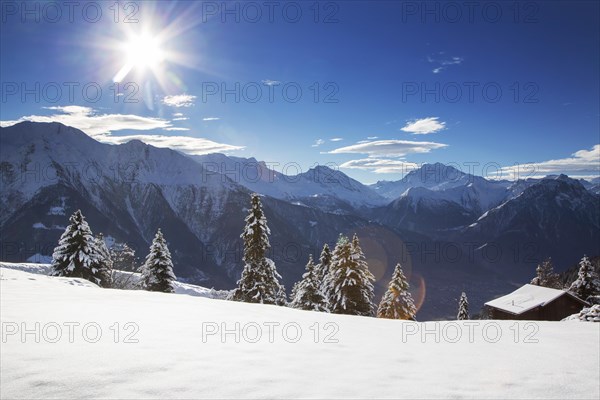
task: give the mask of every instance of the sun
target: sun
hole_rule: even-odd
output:
[[[165,58],[165,54],[160,45],[160,41],[156,37],[144,32],[143,34],[130,36],[128,41],[121,45],[120,49],[125,59],[124,64],[112,80],[115,82],[121,82],[133,68],[137,69],[142,72],[148,69],[155,70]]]
[[[106,79],[107,75],[112,78],[113,83],[119,83],[114,88],[126,90],[125,85],[131,83],[146,87],[148,99],[152,98],[151,89],[158,88],[165,92],[172,90],[182,91],[185,87],[182,68],[206,72],[212,69],[203,51],[207,42],[198,37],[194,30],[201,23],[188,11],[188,5],[181,9],[181,13],[169,15],[169,20],[153,6],[160,2],[148,2],[149,7],[144,9],[144,24],[115,24],[112,29],[101,32],[92,43],[99,50],[98,58],[107,62],[96,73]],[[196,7],[189,6],[190,11]],[[210,73],[217,73],[216,69]]]
[[[159,41],[154,37],[147,34],[141,34],[143,35],[133,37],[123,46],[124,52],[127,58],[127,62],[138,68],[156,67],[164,58],[163,51],[161,50]]]

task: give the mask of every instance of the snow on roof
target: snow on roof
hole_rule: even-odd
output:
[[[509,294],[485,303],[485,305],[506,311],[517,315],[539,306],[543,306],[568,292],[562,290],[544,287],[530,284],[527,284]]]

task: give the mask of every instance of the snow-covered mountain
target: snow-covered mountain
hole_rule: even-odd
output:
[[[596,194],[600,194],[600,176],[589,180],[580,180],[582,184],[585,188],[591,192]]]
[[[479,216],[489,209],[498,205],[523,190],[527,186],[519,182],[512,183],[486,180],[482,177],[466,174],[450,166],[437,163],[424,165],[420,168],[411,172],[401,181],[380,183],[372,186],[377,191],[391,197],[402,191],[398,197],[385,207],[376,210],[373,214],[375,219],[394,227],[403,227],[423,233],[434,234],[439,231],[445,231],[462,227],[474,222]]]
[[[573,262],[573,254],[598,254],[600,247],[600,197],[585,189],[581,183],[564,175],[543,179],[527,188],[519,195],[486,212],[460,233],[463,240],[470,240],[479,244],[478,251],[490,245],[507,250],[498,260],[503,260],[505,268],[530,260],[551,256],[557,265],[567,265]]]
[[[401,180],[393,182],[382,181],[370,186],[378,193],[394,201],[376,214],[383,220],[392,220],[394,227],[405,222],[423,232],[429,232],[433,230],[455,228],[471,222],[487,210],[520,193],[527,185],[522,182],[491,181],[481,177],[465,173],[453,167],[439,163],[423,165],[419,168],[410,172]]]
[[[101,232],[117,241],[128,242],[143,257],[157,228],[161,227],[169,244],[176,266],[176,274],[192,282],[200,282],[222,288],[232,288],[242,267],[243,249],[239,238],[249,200],[250,191],[227,176],[207,170],[199,163],[173,150],[153,147],[136,140],[119,145],[102,144],[76,129],[57,123],[23,123],[0,129],[2,185],[0,196],[0,231],[2,238],[2,260],[23,261],[35,255],[50,255],[72,212],[81,208],[95,233]],[[353,215],[338,215],[272,198],[267,196],[264,200],[265,212],[272,230],[272,258],[276,260],[288,286],[298,278],[310,252],[317,253],[324,242],[334,242],[340,232],[350,233],[369,222]]]
[[[427,268],[444,264],[444,248],[452,249],[457,254],[447,266],[456,269],[456,264],[473,265],[504,275],[504,279],[526,279],[532,274],[536,264],[543,258],[551,256],[559,269],[571,264],[584,254],[600,254],[600,197],[592,191],[585,189],[581,182],[562,175],[540,179],[530,179],[513,182],[496,182],[477,177],[469,178],[470,182],[443,189],[439,186],[408,188],[402,195],[387,206],[373,209],[371,215],[373,219],[394,229],[405,229],[425,235],[433,239],[434,243],[417,243],[421,258],[427,259],[430,251],[440,255],[435,263],[426,263]]]
[[[486,212],[474,223],[467,228],[469,230],[490,235],[496,235],[517,223],[524,225],[523,228],[531,227],[538,228],[547,237],[559,237],[564,234],[559,225],[563,220],[581,227],[590,226],[590,233],[600,229],[600,219],[599,198],[587,191],[579,181],[570,178],[565,175],[561,175],[556,177],[543,179],[526,189],[522,193],[506,202]],[[526,224],[532,220],[536,220],[534,224]],[[563,214],[556,213],[557,210],[562,210]]]
[[[209,154],[193,157],[205,170],[224,175],[252,191],[279,199],[315,207],[332,212],[343,213],[351,213],[358,209],[383,205],[389,202],[369,187],[349,177],[340,171],[326,166],[318,166],[296,175],[287,175],[270,168],[265,162],[250,158],[244,158],[228,156],[221,154]]]
[[[439,191],[461,186],[465,186],[475,181],[476,176],[465,173],[451,166],[445,165],[441,163],[435,163],[431,164],[424,164],[420,167],[407,173],[401,180],[395,181],[380,181],[369,186],[383,197],[390,199],[395,199],[399,197],[409,189],[418,187],[425,188],[435,191]]]
[[[444,231],[449,229],[468,225],[481,214],[460,204],[461,193],[449,193],[445,191],[435,191],[422,187],[414,187],[406,190],[402,195],[387,206],[375,210],[373,214],[374,219],[391,227],[407,229],[425,234],[432,235],[439,231]]]
[[[388,205],[373,212],[374,219],[393,227],[403,227],[423,233],[436,235],[439,231],[445,235],[448,230],[456,230],[476,222],[479,218],[490,210],[518,197],[529,188],[543,181],[561,179],[557,176],[549,176],[543,180],[530,178],[514,181],[495,181],[464,173],[450,166],[437,163],[435,164],[425,164],[420,168],[410,172],[404,179],[394,182],[379,182],[371,187],[380,194],[389,197],[399,195]],[[599,194],[594,181],[577,180],[577,182],[591,194]]]
[[[532,178],[520,179],[515,181],[499,180],[488,180],[482,177],[466,173],[454,167],[440,163],[424,164],[420,167],[408,173],[403,179],[396,181],[380,181],[369,186],[380,195],[390,200],[399,200],[403,198],[409,198],[411,203],[417,203],[425,198],[431,202],[442,201],[455,203],[469,211],[482,213],[504,202],[520,195],[524,190],[541,181],[541,179]],[[589,180],[582,179],[578,180],[586,189],[598,195],[600,186],[600,176]],[[551,175],[545,179],[553,179],[559,176]],[[410,190],[416,188],[422,188],[428,190]]]

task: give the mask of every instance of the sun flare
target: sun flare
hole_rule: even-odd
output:
[[[139,35],[141,36],[132,37],[123,47],[127,58],[127,62],[137,67],[141,68],[154,67],[164,59],[163,51],[161,50],[160,45],[157,39],[148,35]]]
[[[154,36],[145,33],[145,34],[131,36],[128,41],[120,46],[125,59],[124,64],[112,80],[118,82],[122,81],[129,72],[135,68],[143,72],[145,69],[156,69],[166,56],[160,46],[160,41]]]

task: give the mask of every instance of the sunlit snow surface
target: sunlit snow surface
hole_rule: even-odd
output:
[[[573,321],[528,323],[524,321],[473,321],[473,336],[465,322],[414,323],[302,311],[274,306],[245,304],[185,295],[102,289],[88,282],[70,278],[54,278],[12,269],[0,268],[1,317],[3,334],[1,348],[1,398],[568,398],[599,399],[600,324]],[[35,322],[40,323],[38,344],[34,334],[8,333],[23,327],[35,332]],[[230,334],[206,334],[222,327],[230,329]],[[67,327],[68,323],[78,323],[71,338]],[[97,342],[93,343],[97,326],[103,331]],[[62,335],[56,343],[56,326],[62,326]],[[88,323],[87,337],[81,330]],[[498,328],[502,334],[494,344]],[[423,338],[425,328],[432,332]],[[454,343],[457,332],[463,335]]]

